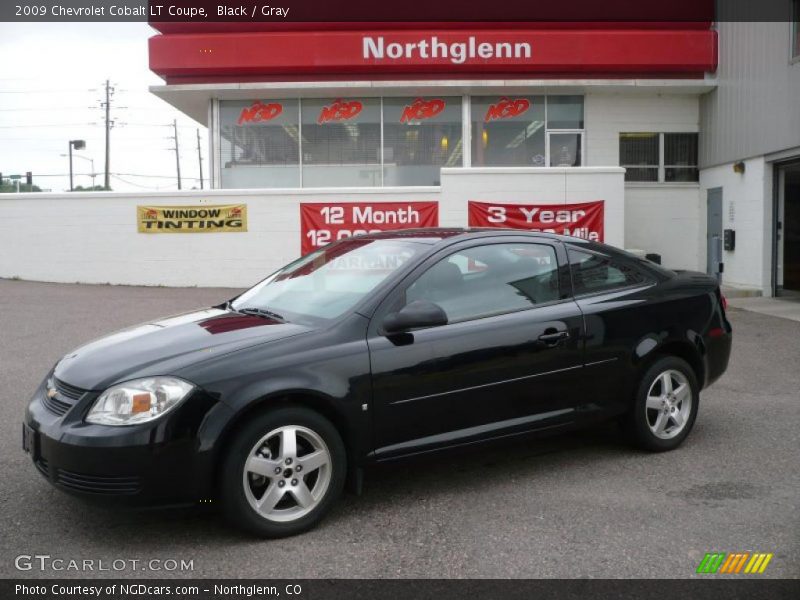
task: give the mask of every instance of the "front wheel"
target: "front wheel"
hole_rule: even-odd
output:
[[[222,501],[226,516],[237,525],[264,537],[282,537],[296,534],[311,528],[320,521],[340,495],[344,486],[346,458],[343,442],[334,426],[318,413],[301,407],[285,407],[263,413],[252,420],[241,430],[229,448],[224,461],[220,480]]]
[[[625,420],[625,429],[636,445],[646,450],[658,452],[671,450],[678,447],[690,433],[698,412],[699,404],[699,387],[693,369],[683,360],[677,357],[665,357],[657,360],[644,374],[637,389],[634,406]]]

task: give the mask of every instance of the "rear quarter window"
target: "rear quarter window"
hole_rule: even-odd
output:
[[[643,268],[626,260],[601,254],[569,248],[568,253],[574,293],[575,296],[655,283],[655,278]]]

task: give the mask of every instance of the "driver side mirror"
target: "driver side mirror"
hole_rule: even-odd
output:
[[[408,331],[415,328],[441,326],[447,324],[448,320],[447,316],[443,309],[435,303],[423,300],[418,300],[407,305],[398,312],[394,312],[389,314],[384,318],[382,326],[384,331],[389,335]]]

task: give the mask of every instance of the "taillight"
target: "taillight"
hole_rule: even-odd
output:
[[[726,311],[728,307],[728,302],[726,298],[723,294],[720,293],[720,299],[721,305],[723,310]]]

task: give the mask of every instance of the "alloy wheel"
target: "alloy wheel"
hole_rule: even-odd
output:
[[[678,370],[670,369],[659,374],[654,380],[649,389],[646,400],[646,420],[651,432],[660,439],[672,439],[682,432],[691,416],[693,397],[691,386],[686,376]]]
[[[330,486],[332,469],[330,452],[322,438],[309,428],[293,425],[286,425],[273,430],[261,438],[252,448],[244,465],[243,480],[245,495],[252,508],[264,518],[277,522],[289,522],[302,518],[319,505]]]

